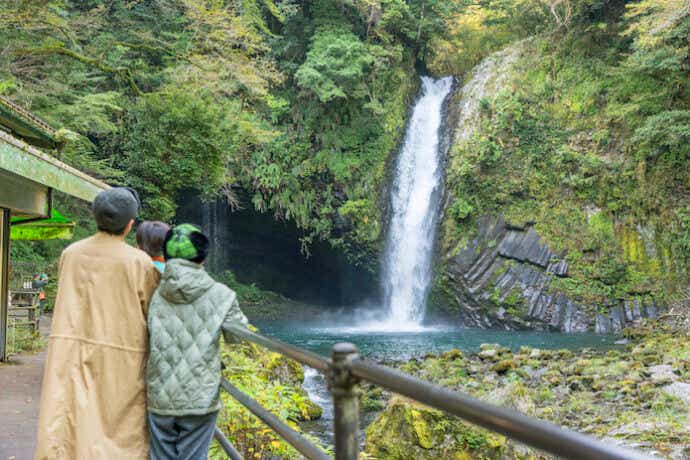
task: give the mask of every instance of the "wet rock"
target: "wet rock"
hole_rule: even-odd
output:
[[[300,412],[296,419],[299,421],[310,421],[320,419],[324,410],[320,406],[309,399],[305,394],[304,401],[300,403],[298,408]]]
[[[377,412],[384,409],[386,401],[386,396],[382,388],[371,385],[363,386],[360,395],[360,407],[363,412]]]
[[[477,356],[484,360],[497,361],[500,359],[501,355],[509,352],[509,349],[500,346],[495,344],[481,344],[480,347],[480,351]]]
[[[543,367],[535,370],[531,367],[527,366],[523,368],[528,377],[534,380],[538,380],[542,378],[549,371],[548,367]]]
[[[283,356],[277,353],[270,353],[267,358],[266,362],[261,371],[260,374],[269,379],[276,379],[295,386],[300,386],[304,380],[304,372],[302,366],[298,363]]]
[[[646,421],[639,420],[634,422],[623,425],[612,430],[608,434],[609,436],[625,438],[639,435],[641,433],[652,433],[660,431],[670,432],[674,430],[667,424],[662,422]]]
[[[690,437],[690,425],[684,408],[690,404],[690,382],[686,378],[690,370],[686,367],[688,347],[687,337],[674,330],[664,331],[660,325],[626,333],[632,345],[612,350],[585,349],[574,352],[565,350],[540,350],[524,347],[512,354],[496,344],[484,344],[481,349],[497,359],[483,359],[477,354],[466,354],[460,363],[453,360],[441,361],[439,357],[423,362],[416,375],[487,401],[597,437],[607,434],[621,444],[641,449],[648,453],[663,452],[663,458],[680,459]],[[431,448],[417,451],[411,446],[407,457],[387,455],[381,450],[376,458],[409,458],[468,459],[483,458],[474,450],[443,450],[450,445],[434,440]],[[456,418],[446,416],[446,422],[434,422],[434,430],[441,430],[446,437],[454,435],[445,427]],[[514,455],[512,441],[507,442],[507,451],[499,458],[542,458]],[[466,370],[455,374],[454,369]],[[670,378],[676,380],[660,383]]]
[[[446,352],[442,353],[440,357],[445,360],[453,360],[462,359],[464,355],[463,355],[462,351],[461,351],[457,349],[453,349]]]
[[[568,277],[568,264],[561,256],[552,252],[532,227],[508,224],[502,216],[494,217],[486,216],[479,219],[477,237],[471,240],[453,256],[448,258],[446,273],[455,295],[459,319],[467,326],[487,328],[522,329],[551,329],[571,333],[591,330],[604,334],[620,332],[625,328],[638,323],[643,318],[657,318],[659,309],[653,301],[645,305],[638,299],[616,301],[607,312],[597,312],[593,306],[582,305],[563,295],[550,291],[553,277]]]
[[[547,268],[547,272],[555,275],[561,277],[565,277],[568,272],[568,263],[564,260],[557,260],[549,264]]]

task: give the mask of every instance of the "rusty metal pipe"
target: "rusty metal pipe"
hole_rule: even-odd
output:
[[[320,371],[328,371],[331,361],[317,354],[271,338],[266,337],[251,331],[244,327],[237,325],[232,325],[224,329],[234,335],[253,343],[263,346],[270,350],[278,353]]]

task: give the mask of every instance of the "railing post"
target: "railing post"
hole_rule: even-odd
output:
[[[337,343],[332,349],[332,367],[329,382],[330,389],[334,403],[335,460],[358,460],[359,442],[358,438],[359,430],[359,393],[357,383],[357,379],[352,376],[350,369],[350,364],[354,358],[358,357],[358,352],[356,346],[350,343]]]

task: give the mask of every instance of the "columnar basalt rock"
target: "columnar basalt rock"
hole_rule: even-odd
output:
[[[555,253],[543,241],[531,225],[519,227],[506,222],[502,215],[495,218],[486,217],[480,220],[476,237],[468,242],[464,248],[446,261],[446,273],[453,288],[461,319],[467,326],[480,327],[499,327],[509,329],[533,328],[575,332],[594,331],[600,333],[617,332],[643,318],[657,318],[658,308],[654,301],[644,305],[639,299],[621,301],[609,308],[607,313],[598,312],[594,306],[580,304],[552,289],[553,277],[568,277],[568,265],[563,256]]]

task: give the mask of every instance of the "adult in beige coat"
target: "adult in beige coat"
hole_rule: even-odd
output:
[[[138,197],[132,189],[114,188],[103,192],[96,197],[93,208],[99,232],[93,236],[73,244],[63,251],[59,265],[59,283],[43,381],[38,430],[38,442],[35,459],[85,460],[147,459],[149,447],[146,420],[145,366],[147,357],[147,306],[160,277],[145,253],[126,244],[123,240],[131,229],[139,207]]]

